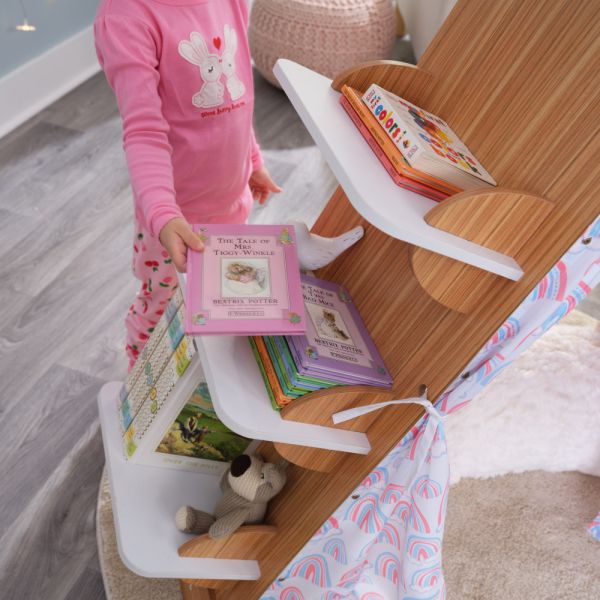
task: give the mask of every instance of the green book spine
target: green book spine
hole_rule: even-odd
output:
[[[258,350],[254,341],[251,337],[248,337],[255,359],[257,363],[266,388],[273,408],[280,412],[281,408],[277,403],[273,392],[271,387],[265,370],[262,364],[262,361],[258,352]]]

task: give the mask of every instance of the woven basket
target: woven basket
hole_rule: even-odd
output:
[[[396,19],[394,2],[390,0],[254,0],[250,17],[249,42],[256,68],[270,83],[279,86],[271,71],[277,59],[282,58],[290,59],[331,78],[343,70],[360,63],[372,60],[389,58],[396,36]]]

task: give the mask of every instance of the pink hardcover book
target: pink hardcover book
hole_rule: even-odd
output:
[[[205,224],[192,226],[204,243],[205,247],[203,252],[188,250],[187,282],[185,304],[185,333],[193,335],[291,335],[306,333],[305,311],[300,282],[300,274],[293,227],[284,225]]]

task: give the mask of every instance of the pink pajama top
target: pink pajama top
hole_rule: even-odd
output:
[[[136,217],[155,237],[171,218],[183,216],[190,222],[244,221],[253,202],[247,183],[251,172],[263,165],[252,127],[253,101],[253,79],[247,37],[248,8],[245,0],[102,0],[94,24],[96,48],[99,61],[116,96],[123,123],[124,145],[134,196]]]

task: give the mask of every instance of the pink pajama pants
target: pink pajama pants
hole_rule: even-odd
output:
[[[164,311],[174,291],[178,286],[177,273],[168,254],[158,239],[152,236],[137,220],[134,226],[133,259],[132,269],[135,276],[141,283],[141,287],[129,309],[125,322],[126,328],[126,353],[129,359],[129,370],[131,370],[154,328]],[[248,187],[239,200],[232,205],[232,211],[227,214],[213,216],[208,218],[193,220],[189,222],[218,223],[245,223],[252,207],[252,197]]]

